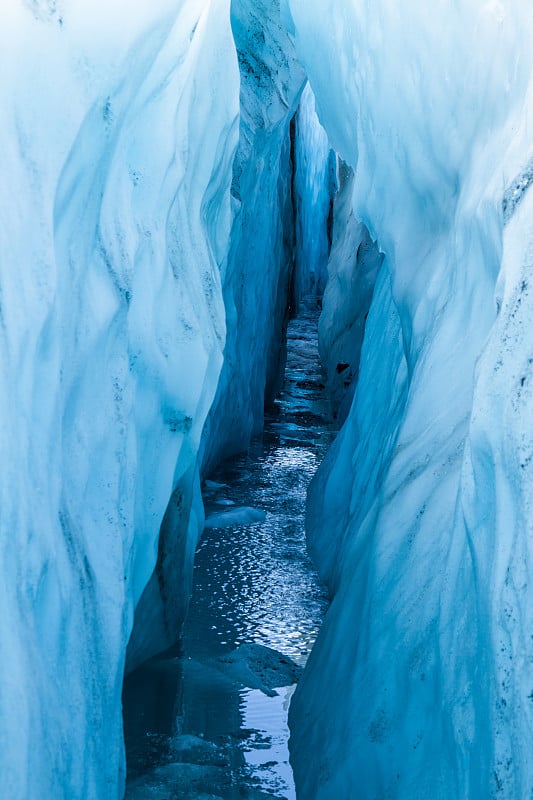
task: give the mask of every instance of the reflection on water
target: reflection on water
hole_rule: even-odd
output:
[[[214,660],[247,642],[269,646],[304,665],[326,610],[326,597],[306,552],[304,530],[306,489],[333,436],[324,404],[316,347],[317,310],[309,308],[290,326],[286,386],[273,414],[267,419],[263,437],[253,443],[248,453],[223,465],[205,486],[204,497],[207,515],[246,507],[264,511],[265,520],[246,523],[246,512],[241,513],[241,524],[206,530],[197,551],[193,596],[177,656],[150,662],[127,679],[124,697],[125,730],[128,761],[128,786],[126,797],[135,800],[186,798],[197,800],[225,800],[296,797],[288,757],[287,710],[294,687],[279,688],[276,696],[268,697],[258,689],[247,689],[216,668]]]

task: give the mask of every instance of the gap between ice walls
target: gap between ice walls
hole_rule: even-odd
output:
[[[532,789],[532,607],[528,578],[531,562],[532,376],[530,319],[531,223],[531,13],[524,3],[413,3],[399,12],[392,0],[281,4],[241,2],[174,0],[138,4],[7,0],[0,51],[3,110],[0,126],[5,178],[0,204],[2,464],[0,620],[0,735],[3,789],[9,798],[96,798],[120,796],[124,780],[120,698],[125,652],[137,605],[129,667],[174,639],[185,607],[195,544],[203,521],[198,476],[222,455],[242,446],[261,423],[264,400],[274,394],[283,363],[282,335],[288,290],[296,303],[302,283],[291,281],[293,251],[303,240],[293,216],[298,179],[289,127],[308,73],[328,139],[344,161],[330,232],[332,249],[320,336],[334,402],[347,422],[311,489],[308,518],[309,545],[333,596],[332,608],[294,700],[292,750],[297,782],[304,800],[359,797],[444,798],[530,797]]]
[[[11,798],[119,798],[125,783],[120,701],[123,672],[175,642],[186,607],[195,548],[203,522],[199,472],[244,445],[261,428],[264,404],[274,398],[283,370],[289,292],[294,294],[295,196],[305,205],[307,189],[295,174],[296,137],[293,119],[306,80],[275,2],[160,0],[145,4],[10,1],[3,13],[0,54],[3,107],[0,134],[5,160],[5,190],[1,195],[0,272],[3,424],[0,439],[5,470],[2,480],[0,726],[2,791]],[[323,166],[326,213],[331,201],[327,164]]]

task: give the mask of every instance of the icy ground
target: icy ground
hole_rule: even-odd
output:
[[[296,797],[288,758],[288,708],[297,676],[311,649],[326,609],[326,599],[306,552],[303,525],[307,486],[333,436],[325,402],[316,346],[318,308],[307,304],[288,330],[289,347],[285,389],[267,420],[263,437],[254,442],[248,454],[226,463],[204,486],[207,517],[221,526],[207,528],[197,552],[193,598],[183,634],[181,654],[151,661],[128,679],[125,691],[125,727],[128,756],[128,800],[180,798],[223,800]]]

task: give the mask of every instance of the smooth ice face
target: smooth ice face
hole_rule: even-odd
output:
[[[0,693],[2,793],[11,798],[109,798],[118,796],[123,782],[120,699],[125,650],[131,626],[133,609],[154,566],[159,528],[172,489],[184,480],[191,484],[202,427],[216,389],[224,345],[225,325],[219,266],[228,249],[231,167],[237,134],[239,74],[230,26],[229,2],[153,0],[149,5],[123,2],[19,3],[9,0],[2,12],[0,63],[2,107],[0,139],[4,160],[0,205],[1,355],[1,480]]]
[[[529,797],[533,788],[533,705],[529,697],[533,685],[530,587],[533,468],[531,460],[531,331],[525,320],[529,306],[532,230],[527,220],[531,202],[531,89],[533,16],[527,3],[411,3],[400,8],[393,1],[315,3],[290,0],[298,52],[309,74],[319,115],[333,146],[356,172],[352,203],[356,218],[364,223],[386,256],[368,318],[356,395],[344,431],[314,483],[309,508],[311,547],[336,597],[292,706],[293,756],[299,790],[307,798],[373,797],[446,798]]]

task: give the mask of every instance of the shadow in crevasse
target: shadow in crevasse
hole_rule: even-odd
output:
[[[127,800],[259,800],[263,798],[294,799],[295,791],[289,762],[287,713],[294,684],[314,642],[327,607],[326,596],[307,553],[304,528],[306,489],[335,433],[328,415],[316,344],[318,308],[309,306],[289,327],[285,386],[266,422],[263,436],[253,442],[248,453],[223,463],[203,488],[208,524],[196,553],[193,594],[178,651],[150,661],[126,679],[124,687],[124,719],[128,767]]]

